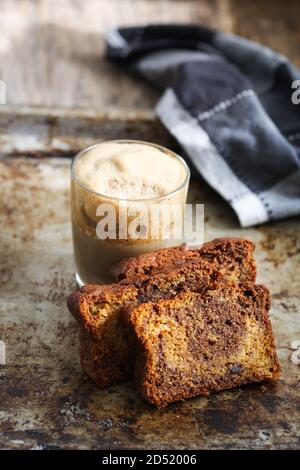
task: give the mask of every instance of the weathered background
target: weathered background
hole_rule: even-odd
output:
[[[97,108],[107,107],[122,108],[151,108],[157,98],[156,93],[139,81],[118,72],[114,66],[103,59],[104,41],[103,37],[108,28],[117,25],[143,24],[147,22],[161,22],[200,23],[229,32],[233,32],[261,42],[288,56],[299,66],[300,27],[299,29],[300,5],[299,0],[119,0],[0,0],[0,78],[7,83],[8,104],[18,104],[67,107],[83,106]]]
[[[201,181],[192,183],[190,200],[206,203],[206,239],[228,235],[248,237],[256,242],[259,279],[270,287],[273,300],[271,317],[283,372],[277,385],[256,385],[191,400],[157,411],[137,396],[131,383],[100,392],[82,373],[79,365],[77,328],[65,305],[65,298],[75,287],[69,213],[69,158],[81,148],[98,140],[121,137],[139,138],[174,145],[151,113],[157,95],[137,79],[123,75],[112,65],[103,60],[103,32],[112,25],[161,21],[200,22],[261,41],[287,55],[300,65],[298,55],[300,38],[298,1],[270,1],[216,0],[212,1],[166,0],[84,0],[0,0],[0,78],[6,82],[8,106],[0,106],[0,339],[7,344],[7,364],[0,366],[0,448],[163,448],[167,449],[224,448],[299,448],[300,436],[300,368],[291,361],[291,341],[300,340],[300,224],[298,218],[249,229],[240,229],[233,211]],[[63,110],[63,107],[86,107],[85,111]],[[40,105],[40,109],[19,106]]]

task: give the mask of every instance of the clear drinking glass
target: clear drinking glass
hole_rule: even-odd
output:
[[[101,147],[105,142],[93,145],[80,152],[73,160],[71,174],[71,209],[73,240],[76,269],[76,279],[79,286],[87,284],[104,284],[112,281],[110,270],[113,265],[122,259],[166,247],[180,245],[183,241],[182,232],[173,230],[175,225],[179,226],[183,222],[185,205],[189,181],[190,173],[188,166],[182,158],[173,152],[163,147],[150,143],[131,140],[119,140],[112,143],[127,144],[135,143],[154,147],[163,153],[177,160],[183,171],[183,178],[181,184],[171,192],[158,197],[143,199],[122,199],[89,189],[81,180],[79,161],[86,158],[89,152],[96,150],[101,154]],[[104,211],[111,208],[115,214],[113,218],[116,230],[106,230],[106,239],[101,234],[100,223],[104,216],[111,215]],[[122,223],[127,216],[126,225]]]

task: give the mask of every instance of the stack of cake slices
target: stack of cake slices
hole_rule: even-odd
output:
[[[148,401],[161,408],[173,402],[253,382],[278,379],[280,370],[269,317],[270,297],[268,289],[261,285],[255,285],[256,265],[253,257],[254,243],[244,239],[224,238],[205,243],[200,249],[189,250],[184,246],[164,249],[124,260],[113,267],[112,273],[117,282],[109,285],[87,285],[68,297],[68,308],[80,325],[81,361],[83,369],[99,387],[103,388],[134,378],[137,389]]]

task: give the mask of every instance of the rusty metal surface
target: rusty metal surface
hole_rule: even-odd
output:
[[[0,107],[0,157],[11,156],[46,157],[68,157],[72,156],[85,147],[101,140],[128,139],[146,140],[158,143],[163,142],[168,145],[174,145],[174,141],[170,138],[165,130],[154,117],[152,112],[146,110],[136,111],[113,111],[113,110],[101,112],[79,109],[68,110],[51,108],[27,107],[21,108],[5,106]]]
[[[192,183],[190,200],[206,203],[206,239],[230,235],[247,237],[255,242],[260,281],[268,285],[272,293],[273,303],[271,315],[283,375],[277,385],[260,384],[189,400],[162,410],[156,410],[137,396],[131,383],[100,391],[81,372],[78,356],[77,326],[66,309],[65,298],[75,288],[69,212],[69,158],[49,158],[49,155],[71,154],[80,147],[104,138],[121,137],[135,137],[167,143],[162,130],[151,115],[143,117],[134,115],[125,119],[115,116],[107,120],[102,115],[62,114],[26,110],[17,117],[14,112],[0,115],[0,139],[2,151],[0,162],[0,339],[6,342],[7,356],[6,365],[0,366],[0,447],[12,449],[79,448],[83,449],[106,448],[163,448],[167,449],[226,448],[298,448],[300,440],[300,367],[291,362],[290,342],[300,338],[300,220],[293,219],[250,229],[240,229],[232,210],[203,183]],[[13,157],[22,154],[41,158]]]

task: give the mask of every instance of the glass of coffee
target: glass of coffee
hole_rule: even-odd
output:
[[[188,166],[183,159],[172,151],[155,144],[131,140],[119,140],[99,143],[91,146],[80,152],[73,160],[71,174],[71,206],[73,239],[76,268],[76,278],[78,285],[107,283],[113,281],[110,272],[111,267],[121,259],[166,247],[180,245],[183,241],[183,232],[184,212],[190,174]]]

